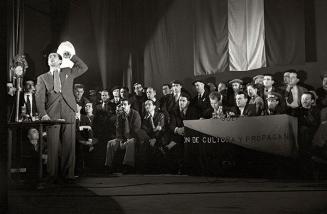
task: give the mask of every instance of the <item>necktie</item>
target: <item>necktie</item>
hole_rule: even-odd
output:
[[[26,95],[26,110],[28,115],[31,115],[31,106],[30,95]]]
[[[53,73],[54,77],[54,90],[57,94],[58,93],[61,91],[61,84],[59,75],[59,71],[56,69],[56,71],[55,69]]]
[[[292,88],[294,87],[291,87],[289,93],[287,97],[287,101],[289,104],[293,103],[294,98],[293,100]]]
[[[153,122],[153,117],[150,113],[150,122],[153,129],[155,129],[154,120]]]

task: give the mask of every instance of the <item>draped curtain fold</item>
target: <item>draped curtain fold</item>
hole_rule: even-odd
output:
[[[269,66],[305,64],[304,4],[304,0],[205,0],[194,0],[190,1],[176,0],[172,6],[158,24],[155,32],[146,45],[144,54],[145,70],[145,77],[148,83],[158,87],[169,79],[178,79],[187,81],[195,76],[210,76],[227,71],[246,71]],[[186,57],[191,50],[192,59]],[[180,35],[184,35],[183,40],[179,40]],[[188,28],[193,31],[185,33]],[[184,19],[183,25],[178,24]],[[176,45],[174,40],[180,41]]]
[[[168,83],[173,79],[182,79],[187,76],[193,71],[193,31],[192,22],[193,24],[192,11],[193,5],[187,0],[176,0],[170,7],[168,11],[161,19],[156,28],[154,33],[146,45],[144,53],[144,83],[158,88],[164,83]]]
[[[228,0],[228,38],[229,46],[228,44],[229,62],[229,67],[231,71],[245,71],[260,68],[266,66],[264,27],[264,0]]]
[[[8,25],[8,35],[9,41],[8,56],[8,60],[9,60],[8,64],[9,66],[12,62],[14,57],[18,54],[23,54],[24,52],[24,0],[13,0],[8,2],[10,2],[10,7]],[[8,75],[10,83],[12,81],[12,77],[11,74],[8,68],[9,75]]]
[[[305,64],[305,34],[304,11],[304,0],[265,0],[265,28],[267,66],[286,65],[291,64]]]
[[[213,0],[201,1],[203,0],[193,0],[194,4],[195,23],[194,24],[194,75],[203,75],[226,71],[228,70],[228,41],[227,14],[228,0],[223,0],[219,1]]]

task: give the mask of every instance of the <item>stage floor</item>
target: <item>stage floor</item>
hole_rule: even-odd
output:
[[[37,190],[28,185],[11,185],[9,193],[9,213],[17,214],[30,213],[36,214],[41,213],[53,214],[82,213],[95,214],[99,213],[114,214],[161,214],[165,213],[174,214],[181,214],[234,213],[274,213],[283,214],[287,213],[320,214],[327,214],[327,180],[313,181],[279,180],[251,178],[226,178],[200,177],[165,175],[119,175],[115,177],[98,176],[94,177],[81,177],[76,184],[68,185],[59,185],[43,190]]]

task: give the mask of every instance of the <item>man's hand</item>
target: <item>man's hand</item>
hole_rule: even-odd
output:
[[[166,146],[168,149],[169,150],[173,148],[176,144],[176,142],[172,141],[167,145]]]
[[[159,126],[155,127],[153,131],[156,132],[157,131],[161,131],[162,129],[162,127],[158,125]]]
[[[89,139],[86,141],[86,145],[87,145],[91,146],[93,141],[91,140],[93,139]]]
[[[47,114],[45,115],[40,119],[43,120],[51,120],[51,119]]]
[[[179,135],[183,136],[184,134],[184,127],[179,127],[176,129],[176,133]]]
[[[70,52],[66,51],[63,53],[63,58],[70,59],[71,59],[71,55],[72,56]]]
[[[156,143],[156,139],[150,139],[149,142],[151,147],[154,147]]]

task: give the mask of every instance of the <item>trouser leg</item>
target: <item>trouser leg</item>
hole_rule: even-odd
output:
[[[120,145],[119,141],[117,139],[113,139],[113,140],[108,141],[107,146],[106,155],[105,166],[107,166],[112,167],[115,154],[118,149]]]
[[[133,167],[135,166],[135,139],[133,138],[134,139],[130,139],[126,141],[126,147],[125,147],[126,149],[123,161],[123,164],[126,165]]]
[[[57,177],[58,175],[59,152],[60,140],[60,125],[53,125],[55,126],[48,127],[47,130],[47,142],[48,156],[47,167],[48,175],[52,177]]]

